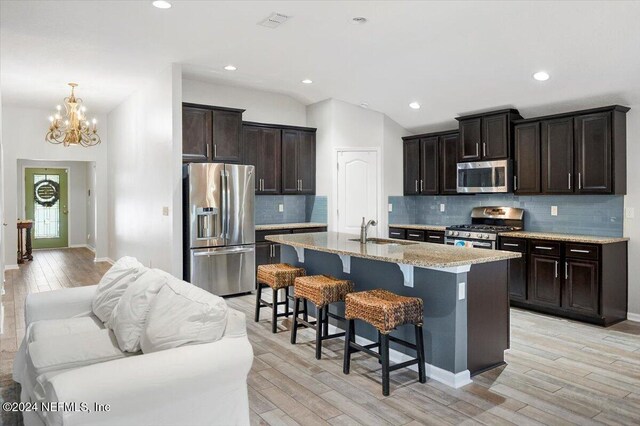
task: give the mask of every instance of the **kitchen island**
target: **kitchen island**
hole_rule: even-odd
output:
[[[371,239],[365,244],[360,244],[357,235],[329,232],[303,234],[271,235],[266,239],[282,245],[281,257],[283,262],[305,268],[308,275],[325,274],[354,281],[356,291],[382,288],[404,296],[419,297],[424,300],[424,337],[428,376],[454,388],[470,383],[470,376],[504,364],[504,352],[509,346],[509,303],[507,265],[509,259],[520,257],[518,253],[384,239]],[[365,342],[377,340],[377,332],[373,327],[360,322],[357,327],[358,338]],[[405,348],[392,345],[391,362],[401,362],[409,358],[404,354]],[[395,333],[400,338],[413,341],[413,327],[400,327]],[[340,315],[344,313],[342,306],[330,306],[331,311]],[[343,324],[333,323],[340,329]]]

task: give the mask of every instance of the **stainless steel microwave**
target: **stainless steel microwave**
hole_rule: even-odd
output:
[[[511,181],[512,169],[510,160],[499,160],[495,161],[466,162],[457,164],[457,193],[506,193],[511,191]]]

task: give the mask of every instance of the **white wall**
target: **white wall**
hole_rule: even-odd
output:
[[[629,245],[629,253],[628,257],[629,261],[629,310],[630,318],[640,322],[640,261],[640,217],[640,167],[637,166],[640,162],[640,104],[628,105],[631,109],[627,114],[627,194],[625,197],[625,208],[633,208],[635,212],[635,218],[626,218],[624,222],[624,235],[630,238]]]
[[[18,198],[19,218],[25,218],[25,200],[26,196],[24,186],[25,182],[24,168],[64,168],[68,169],[68,242],[69,246],[84,246],[88,244],[87,233],[87,167],[89,163],[85,162],[62,162],[46,161],[18,160],[18,166],[17,171],[18,187],[17,194]]]
[[[106,258],[108,248],[107,219],[108,180],[107,161],[108,133],[106,116],[97,114],[98,130],[102,143],[98,146],[86,148],[78,146],[68,147],[50,144],[44,140],[48,127],[48,118],[53,111],[3,105],[2,116],[3,123],[2,134],[4,149],[3,187],[5,195],[5,221],[9,225],[4,227],[5,255],[5,264],[12,267],[16,266],[15,250],[12,248],[17,247],[17,230],[15,224],[18,217],[22,217],[22,210],[18,190],[18,160],[63,161],[93,161],[96,165],[97,182],[96,195],[97,225],[96,258]],[[90,103],[86,106],[91,107]]]
[[[378,150],[380,166],[379,171],[381,184],[379,188],[378,226],[375,231],[381,236],[385,236],[388,225],[387,201],[389,195],[402,195],[402,142],[401,137],[409,134],[406,130],[382,113],[366,109],[341,101],[331,99],[311,105],[307,108],[307,125],[319,128],[316,143],[317,195],[325,195],[328,199],[328,226],[330,230],[337,230],[336,210],[337,206],[337,192],[336,149],[341,148],[373,148]]]
[[[149,78],[149,82],[108,114],[110,141],[108,155],[110,167],[109,180],[109,230],[110,240],[109,255],[113,260],[126,255],[136,257],[145,265],[163,269],[177,276],[182,276],[181,252],[182,248],[181,210],[181,138],[175,127],[180,121],[181,71],[179,65],[172,65],[159,74]],[[162,214],[165,207],[169,209],[168,217]]]
[[[244,109],[243,120],[267,123],[306,126],[306,110],[305,105],[286,95],[253,89],[231,86],[226,86],[212,83],[183,79],[182,84],[182,98],[184,102]]]

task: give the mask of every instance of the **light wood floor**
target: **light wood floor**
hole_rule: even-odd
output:
[[[512,309],[512,346],[506,355],[507,365],[475,377],[473,384],[455,390],[433,381],[423,384],[417,383],[417,373],[406,369],[392,373],[391,396],[383,397],[381,393],[379,363],[363,355],[354,355],[351,375],[342,375],[342,345],[339,340],[327,341],[321,362],[314,359],[311,331],[302,329],[296,346],[289,345],[289,334],[283,325],[277,335],[270,334],[269,309],[263,309],[261,323],[253,322],[254,296],[227,298],[229,305],[246,313],[249,336],[255,351],[254,365],[249,377],[249,392],[252,423],[273,425],[318,424],[406,425],[432,424],[539,425],[640,424],[640,323],[625,322],[606,329]],[[11,380],[11,366],[18,341],[23,334],[22,303],[28,292],[95,283],[110,265],[92,263],[92,253],[82,249],[39,251],[33,263],[6,274],[7,292],[4,297],[6,328],[1,340],[0,384],[2,400],[15,400],[17,387]],[[21,418],[3,413],[4,425],[21,424]]]

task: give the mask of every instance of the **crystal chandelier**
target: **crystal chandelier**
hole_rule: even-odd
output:
[[[86,119],[85,115],[86,109],[82,104],[83,102],[81,98],[76,98],[74,94],[74,90],[77,85],[76,83],[68,83],[71,88],[71,92],[70,96],[64,99],[65,112],[63,117],[60,104],[57,106],[57,110],[54,115],[49,117],[50,125],[45,140],[54,144],[62,144],[66,147],[73,145],[81,145],[85,147],[95,146],[101,142],[99,135],[97,133],[97,122],[95,117],[90,124]]]

